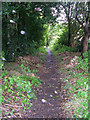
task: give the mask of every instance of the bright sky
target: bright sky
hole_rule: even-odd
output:
[[[60,15],[59,13],[59,18],[58,16],[57,20],[59,23],[63,23],[66,22],[66,15],[64,11],[64,9],[62,9]],[[57,11],[56,8],[53,7],[51,8],[53,16],[56,16],[57,15]],[[38,7],[39,8],[35,8],[35,10],[40,11],[42,10]],[[61,6],[60,5],[60,7],[61,7]]]
[[[64,11],[64,9],[62,9],[60,15],[59,13],[59,18],[58,16],[57,20],[59,23],[63,23],[66,22],[66,15]],[[54,8],[50,8],[54,11],[52,11],[53,16],[56,16],[57,14],[57,10]]]
[[[62,10],[62,13],[60,15],[57,19],[58,22],[61,23],[62,23],[66,22],[66,16],[64,12]]]

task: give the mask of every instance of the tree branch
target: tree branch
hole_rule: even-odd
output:
[[[83,29],[84,28],[83,23],[78,19],[77,14],[77,2],[76,4],[76,19],[81,26],[82,24]]]

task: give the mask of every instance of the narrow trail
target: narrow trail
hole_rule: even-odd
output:
[[[33,104],[31,108],[26,113],[24,117],[33,118],[70,118],[73,116],[69,114],[68,111],[66,111],[63,109],[62,102],[66,102],[65,101],[63,98],[64,95],[62,95],[61,90],[61,85],[60,78],[61,76],[59,75],[57,71],[58,71],[58,65],[60,61],[57,61],[57,59],[53,57],[51,52],[48,48],[47,51],[47,55],[45,63],[43,65],[44,69],[43,71],[39,71],[38,74],[38,75],[43,82],[39,87],[37,93],[36,91],[37,100],[31,100],[32,104]]]

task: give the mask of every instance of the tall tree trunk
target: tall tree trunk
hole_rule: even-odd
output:
[[[70,24],[70,19],[68,17],[68,44],[70,47],[71,43],[71,36],[70,31],[71,33]]]
[[[88,51],[88,33],[86,32],[84,37],[83,46],[83,53],[87,51]]]
[[[87,51],[88,51],[88,41],[89,35],[88,31],[89,33],[88,29],[89,25],[89,21],[87,19],[89,16],[86,18],[86,24],[84,28],[84,34],[85,32],[84,36],[83,47],[83,53]]]
[[[71,46],[71,30],[70,26],[71,22],[70,15],[70,4],[68,7],[67,14],[68,26],[68,45]]]
[[[85,32],[83,44],[83,53],[87,51],[88,51],[88,45],[89,33],[89,29],[90,21],[89,16],[90,18],[90,12],[89,14],[90,10],[90,2],[88,2],[88,14],[86,18],[86,25],[84,30]]]
[[[83,48],[82,52],[84,53],[84,52],[88,51],[88,39],[89,35],[88,37],[89,33],[88,35],[89,30],[88,32],[89,27],[88,29],[89,25],[89,17],[90,5],[89,7],[90,3],[89,1],[88,6],[89,11],[85,11],[89,13],[87,14],[89,15],[85,16],[85,25],[84,27],[83,22],[78,19],[77,14],[77,10],[78,6],[77,8],[78,2],[76,5],[76,19],[82,27],[84,30],[84,37],[83,44]],[[83,11],[84,11],[84,10],[83,9]],[[83,57],[83,56],[82,55],[82,57]]]

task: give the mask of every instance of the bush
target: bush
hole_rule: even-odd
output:
[[[69,52],[76,52],[77,50],[77,48],[72,48],[72,47],[60,44],[58,46],[57,43],[55,47],[54,45],[54,51],[55,49],[54,54],[56,54],[68,51]]]
[[[44,55],[48,54],[47,53],[47,51],[46,46],[42,46],[38,48],[38,52],[40,52]]]

